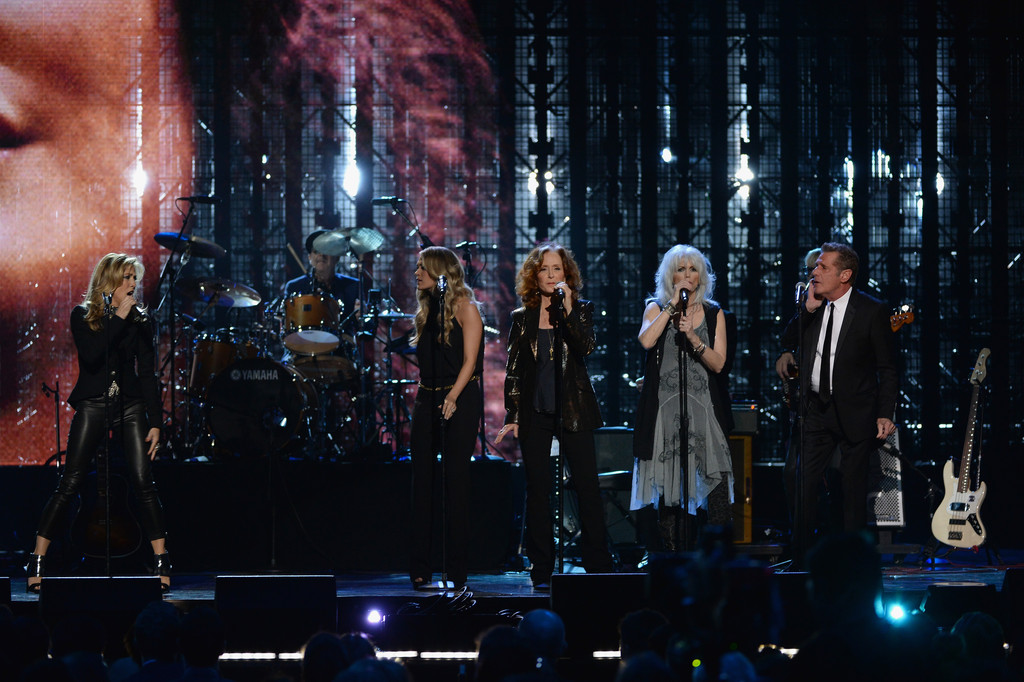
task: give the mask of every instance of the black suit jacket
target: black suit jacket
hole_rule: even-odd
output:
[[[887,308],[882,302],[857,290],[852,290],[837,344],[832,366],[832,397],[842,429],[847,438],[854,441],[873,438],[877,432],[877,418],[893,419],[898,393],[898,384],[893,336]],[[800,384],[803,408],[809,395],[814,355],[826,308],[823,303],[814,313],[808,313],[804,307],[789,323],[783,335],[783,347],[794,352],[802,345],[803,356],[800,368]],[[803,339],[799,339],[799,325],[802,317]]]
[[[144,400],[150,428],[162,428],[162,416],[158,382],[155,370],[155,353],[152,321],[134,309],[125,320],[115,315],[104,319],[99,330],[93,331],[85,321],[86,309],[77,305],[70,315],[70,326],[77,350],[79,374],[76,384],[67,401],[73,408],[79,400],[104,396],[113,379],[117,382],[120,394],[126,398],[140,398]],[[105,327],[109,320],[109,337]]]
[[[591,301],[581,299],[575,302],[571,312],[564,320],[562,331],[562,359],[563,381],[561,396],[562,423],[566,430],[572,432],[592,430],[603,426],[598,403],[588,373],[585,360],[596,347],[593,319],[594,306]],[[520,442],[524,439],[534,413],[533,402],[536,388],[538,335],[540,308],[521,307],[513,311],[508,344],[508,355],[505,385],[506,424],[518,424]]]

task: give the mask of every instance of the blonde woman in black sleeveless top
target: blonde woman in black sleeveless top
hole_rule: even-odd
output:
[[[430,585],[433,571],[432,518],[442,510],[432,508],[434,485],[440,485],[443,471],[445,519],[447,576],[457,588],[465,585],[467,574],[470,462],[476,443],[482,408],[480,377],[483,369],[483,324],[474,292],[466,285],[462,267],[455,253],[446,248],[431,246],[420,253],[415,270],[419,308],[415,318],[416,352],[420,373],[419,388],[413,411],[411,435],[411,455],[413,466],[411,530],[414,537],[409,577],[416,589]],[[437,463],[439,451],[443,458],[443,466]]]

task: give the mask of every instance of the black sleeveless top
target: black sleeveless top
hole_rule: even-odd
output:
[[[441,327],[438,322],[439,300],[432,296],[428,316],[418,340],[416,354],[420,372],[420,382],[424,387],[433,388],[449,387],[454,384],[462,367],[464,351],[464,336],[462,327],[456,319],[453,325],[446,344],[438,340]],[[478,352],[474,375],[481,376],[483,369],[483,345],[482,341]]]

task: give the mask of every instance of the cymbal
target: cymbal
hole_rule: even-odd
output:
[[[412,319],[416,316],[414,314],[404,313],[396,311],[385,311],[378,314],[378,318],[382,320],[389,321],[405,319]]]
[[[179,281],[176,288],[184,297],[197,301],[212,302],[216,305],[224,307],[250,307],[258,304],[261,300],[260,295],[252,288],[242,284],[222,279],[201,280],[192,278]]]
[[[203,238],[191,236],[180,236],[175,232],[161,232],[156,234],[154,238],[157,243],[166,248],[179,253],[184,251],[191,246],[191,255],[199,257],[220,258],[226,254],[226,250],[214,242]]]
[[[331,256],[341,256],[350,250],[358,257],[378,250],[385,242],[384,236],[379,232],[371,228],[352,228],[326,232],[317,237],[313,242],[313,247],[316,251]]]

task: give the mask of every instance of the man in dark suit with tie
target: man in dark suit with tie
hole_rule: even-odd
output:
[[[819,488],[838,448],[837,480],[829,495],[841,494],[843,531],[860,531],[867,526],[866,502],[869,456],[873,449],[896,429],[892,420],[898,393],[898,385],[893,338],[885,304],[854,288],[858,270],[857,252],[845,244],[825,243],[815,265],[805,301],[781,337],[784,351],[776,363],[777,372],[785,379],[799,363],[800,391],[800,415],[803,420],[801,443],[791,447],[785,470],[785,482],[793,517],[793,553],[797,563],[813,542],[813,533],[820,524]]]

